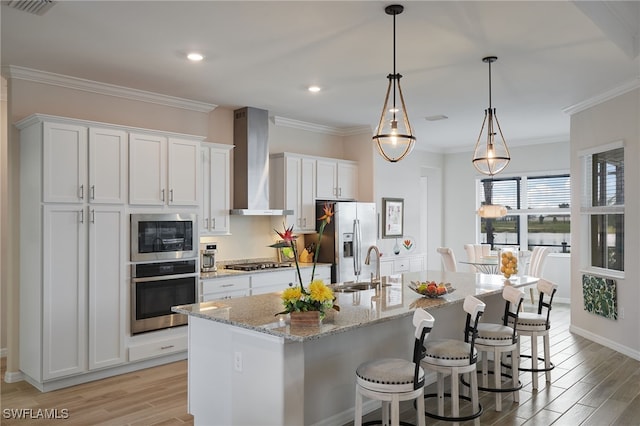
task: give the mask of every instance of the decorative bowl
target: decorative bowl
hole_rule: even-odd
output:
[[[411,281],[411,284],[407,286],[413,291],[418,294],[424,297],[433,298],[437,298],[453,292],[456,289],[452,287],[451,283],[443,283],[445,282],[437,283],[434,281],[427,281],[423,282]],[[438,290],[438,288],[443,288],[446,290]],[[433,286],[435,286],[435,290],[432,290]]]

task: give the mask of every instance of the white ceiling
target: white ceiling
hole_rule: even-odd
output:
[[[10,8],[2,1],[2,66],[19,66],[234,108],[252,106],[269,110],[270,115],[338,128],[345,132],[377,124],[387,84],[386,75],[392,72],[392,19],[383,9],[393,2],[367,1],[59,1],[42,16]],[[473,149],[488,102],[488,66],[480,60],[487,55],[499,56],[492,66],[493,100],[507,143],[517,145],[569,139],[569,115],[563,110],[602,95],[637,85],[640,78],[640,2],[494,1],[403,1],[406,10],[397,18],[397,65],[412,126],[418,139],[416,148],[444,152]],[[193,49],[205,54],[203,63],[188,63],[184,55]],[[309,84],[318,84],[325,89],[316,95],[305,91]],[[424,117],[442,114],[449,119],[430,123]]]

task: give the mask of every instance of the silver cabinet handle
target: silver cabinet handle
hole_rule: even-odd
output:
[[[338,196],[342,196],[342,189],[343,188],[339,187],[339,191]]]
[[[174,347],[174,345],[168,345],[164,346],[160,346],[162,347],[159,349],[164,350],[169,349]]]
[[[79,188],[79,197],[80,199],[84,199],[84,186],[82,183]]]
[[[161,192],[161,201],[163,201],[164,203],[165,199],[165,189],[162,189]]]
[[[207,229],[209,228],[209,218],[205,218],[204,221],[205,219],[205,224],[204,228]]]
[[[216,220],[214,217],[212,220],[212,229],[216,229]]]
[[[221,287],[232,287],[235,285],[233,284],[222,284]]]
[[[91,185],[90,190],[90,198],[93,200],[95,200],[95,185]]]
[[[79,212],[79,221],[80,223],[84,223],[84,211],[82,208]]]
[[[303,226],[305,229],[307,225],[306,224],[306,218],[307,217],[303,218]]]
[[[91,212],[91,223],[94,223],[95,225],[95,209],[92,209]]]
[[[169,201],[172,202],[174,201],[173,196],[173,189],[170,189],[169,193],[170,197]]]

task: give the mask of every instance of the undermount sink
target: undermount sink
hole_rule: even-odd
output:
[[[374,282],[359,282],[349,281],[333,287],[333,291],[337,293],[350,293],[359,291],[370,290],[378,288],[378,283]],[[381,287],[385,287],[390,285],[383,282]]]

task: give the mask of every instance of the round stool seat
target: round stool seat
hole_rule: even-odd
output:
[[[459,366],[470,366],[470,359],[471,347],[469,343],[453,339],[440,339],[438,340],[430,340],[424,345],[422,362],[444,367]],[[474,360],[477,356],[477,352],[474,347]]]
[[[378,359],[363,363],[357,368],[356,373],[357,379],[359,384],[364,387],[375,391],[402,392],[409,392],[414,390],[414,381],[415,363],[406,360],[390,358]],[[425,378],[424,370],[420,367],[418,377],[419,386],[423,386]]]
[[[476,344],[481,345],[499,346],[500,345],[509,346],[513,344],[513,336],[514,332],[512,327],[506,326],[501,324],[481,323],[478,326],[478,334],[476,338]]]
[[[517,329],[519,332],[534,331],[544,331],[547,327],[547,317],[533,312],[520,312],[518,319]],[[512,325],[514,321],[510,321],[510,325]]]

